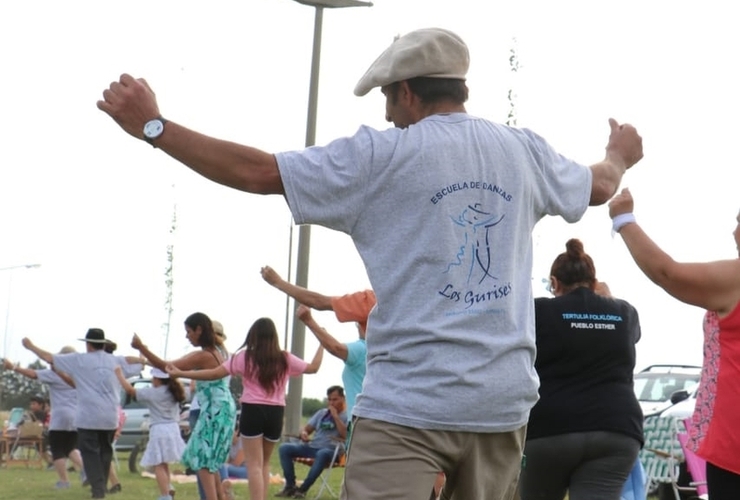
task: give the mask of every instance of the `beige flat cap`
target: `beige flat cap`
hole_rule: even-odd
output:
[[[357,84],[354,90],[354,95],[363,96],[374,88],[417,77],[464,79],[469,67],[469,52],[467,46],[460,37],[451,31],[439,28],[426,28],[413,31],[396,39],[374,62]]]

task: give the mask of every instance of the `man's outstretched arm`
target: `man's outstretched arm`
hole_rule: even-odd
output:
[[[273,155],[255,148],[213,138],[196,132],[170,121],[166,121],[162,134],[153,140],[153,144],[198,173],[215,182],[243,191],[260,194],[285,194],[276,161]],[[111,83],[110,87],[103,92],[103,99],[97,102],[97,107],[109,115],[124,131],[139,139],[144,140],[144,127],[147,122],[161,116],[155,95],[144,79],[136,79],[127,74],[123,74],[119,81]]]
[[[346,345],[340,342],[330,334],[313,319],[310,308],[303,304],[300,304],[296,312],[297,317],[305,324],[316,337],[322,346],[331,354],[346,362],[348,355],[348,349]]]
[[[285,293],[300,303],[317,310],[332,310],[331,297],[304,288],[285,281],[274,269],[269,266],[263,266],[260,271],[263,279],[269,284]]]

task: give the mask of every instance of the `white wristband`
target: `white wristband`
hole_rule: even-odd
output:
[[[613,218],[613,222],[612,231],[613,233],[617,233],[626,225],[632,223],[636,223],[636,219],[633,213],[624,213],[618,215]]]

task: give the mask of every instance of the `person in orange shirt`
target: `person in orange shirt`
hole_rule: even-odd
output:
[[[299,319],[303,321],[327,351],[344,362],[345,366],[342,373],[342,378],[346,399],[347,414],[350,418],[357,396],[361,391],[366,369],[367,350],[365,340],[368,318],[376,303],[376,297],[372,290],[365,290],[341,296],[329,296],[318,293],[285,281],[272,267],[264,266],[261,270],[262,277],[269,284],[285,293],[301,304],[296,313]],[[357,322],[359,339],[349,343],[342,343],[330,334],[313,319],[310,308],[323,311],[332,310],[340,322]]]

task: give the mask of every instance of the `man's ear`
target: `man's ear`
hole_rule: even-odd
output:
[[[411,90],[406,79],[400,82],[397,93],[397,99],[407,104],[411,104],[417,97]]]

